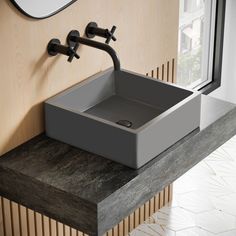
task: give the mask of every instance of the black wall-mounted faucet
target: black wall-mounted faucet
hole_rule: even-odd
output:
[[[114,66],[114,70],[118,71],[119,70],[121,69],[120,62],[120,61],[115,50],[110,46],[107,44],[106,44],[88,39],[86,38],[80,37],[80,35],[79,31],[75,30],[73,30],[68,34],[67,38],[67,42],[70,47],[78,47],[79,44],[81,44],[85,45],[105,51],[110,55],[113,61]]]
[[[68,56],[68,62],[72,62],[73,58],[79,59],[80,57],[77,53],[78,45],[75,44],[72,48],[72,46],[67,46],[61,45],[61,44],[60,40],[56,39],[53,39],[49,41],[47,48],[48,54],[52,56],[56,56],[58,53],[61,54]]]
[[[58,54],[62,54],[68,56],[68,61],[71,63],[74,57],[78,59],[81,57],[77,54],[77,51],[80,44],[86,45],[107,52],[111,57],[113,61],[114,66],[114,70],[118,70],[117,71],[121,69],[120,62],[120,61],[115,50],[110,46],[108,44],[111,39],[116,40],[113,35],[115,28],[113,28],[113,30],[109,33],[109,37],[107,39],[107,44],[91,40],[86,38],[80,37],[80,35],[79,31],[75,30],[73,30],[68,34],[67,38],[67,42],[68,46],[61,45],[60,40],[56,39],[53,39],[49,41],[47,48],[48,54],[52,56],[56,56]],[[108,31],[97,27],[96,35],[101,35],[105,36],[105,31]]]
[[[110,42],[110,40],[116,41],[116,37],[114,35],[116,28],[116,26],[113,26],[111,30],[107,29],[99,28],[96,22],[90,22],[87,26],[85,32],[86,36],[89,38],[94,38],[95,36],[99,36],[105,38],[106,38],[106,42],[104,43],[109,44]]]

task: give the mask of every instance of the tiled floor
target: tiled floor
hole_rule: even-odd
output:
[[[151,217],[145,224],[141,225],[132,232],[129,236],[211,236],[215,235],[220,236],[236,236],[236,136],[235,136],[200,163],[193,168],[180,178],[174,183],[174,198],[172,203],[162,209]]]

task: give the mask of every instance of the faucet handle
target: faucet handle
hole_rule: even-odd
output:
[[[68,60],[68,62],[72,62],[73,58],[79,59],[80,57],[77,53],[77,51],[79,47],[79,43],[73,40],[75,37],[79,37],[80,35],[79,31],[75,30],[74,30],[70,31],[70,32],[67,37],[67,43],[69,47],[70,54]]]
[[[81,58],[80,57],[77,53],[78,52],[76,52],[79,46],[79,44],[77,43],[74,48],[70,47],[68,48],[68,52],[69,56],[67,61],[69,62],[73,62],[71,61],[75,58],[74,57],[77,59]]]
[[[112,31],[107,30],[107,38],[105,43],[108,44],[109,44],[111,40],[116,41],[117,40],[115,36],[114,35],[115,32],[117,27],[115,26],[113,26],[111,30]]]
[[[116,26],[113,26],[111,30],[98,27],[98,24],[95,22],[91,22],[86,26],[85,33],[88,38],[94,38],[96,36],[102,37],[106,39],[105,43],[108,44],[111,40],[116,41],[116,36],[115,38],[114,34],[116,30]]]

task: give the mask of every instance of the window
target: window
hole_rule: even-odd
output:
[[[199,90],[216,81],[217,78],[220,77],[221,69],[218,69],[218,74],[215,74],[216,70],[214,68],[217,63],[221,67],[222,57],[224,20],[225,4],[225,0],[180,0],[179,36],[178,51],[177,84],[193,89]],[[219,80],[216,85],[219,86]]]

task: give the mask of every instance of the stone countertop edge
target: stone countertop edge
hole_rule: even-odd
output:
[[[202,96],[201,120],[200,128],[192,132],[143,167],[138,170],[134,170],[101,157],[48,138],[43,134],[38,136],[26,143],[7,153],[0,158],[0,195],[56,220],[90,235],[102,235],[107,231],[112,228],[160,191],[186,172],[229,139],[236,134],[236,105],[203,95]]]

